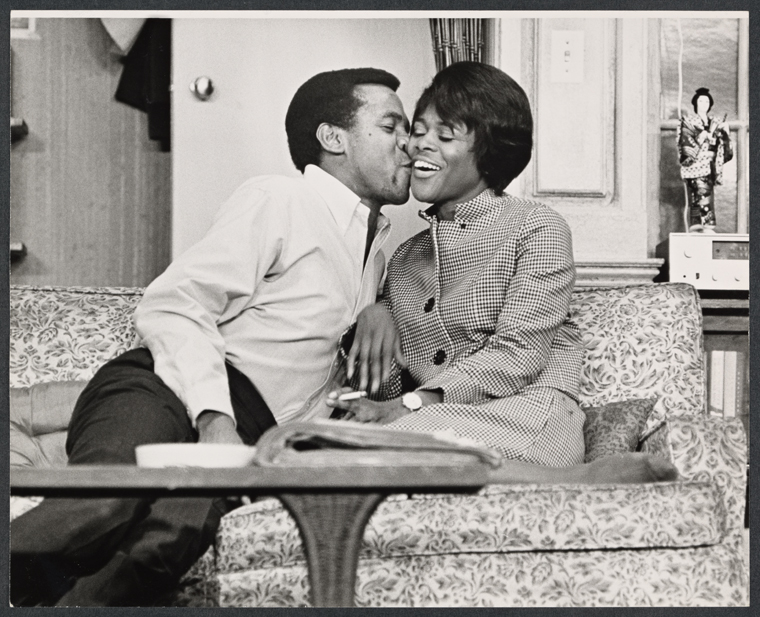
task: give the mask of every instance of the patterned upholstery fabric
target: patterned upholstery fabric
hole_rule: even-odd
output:
[[[620,401],[597,407],[583,407],[586,416],[584,426],[585,454],[585,462],[589,462],[605,456],[635,451],[642,436],[646,422],[656,402],[656,399],[636,399],[628,401]]]
[[[740,420],[736,418],[724,419],[704,415],[693,418],[678,417],[668,419],[668,438],[673,461],[684,479],[690,481],[711,481],[724,493],[724,503],[730,517],[729,526],[734,529],[741,529],[744,521],[745,497],[747,478],[747,454],[748,450],[746,434]]]
[[[548,607],[647,606],[742,606],[748,605],[748,575],[742,562],[740,544],[725,543],[721,545],[674,550],[632,550],[561,552],[555,551],[488,554],[446,554],[360,561],[357,573],[356,604],[360,607],[489,607],[512,606]],[[230,573],[184,588],[173,601],[178,606],[292,607],[309,606],[306,565],[301,564]]]
[[[358,606],[699,606],[748,604],[748,576],[740,550],[746,480],[746,443],[741,425],[704,415],[705,385],[702,361],[701,315],[694,289],[682,283],[574,290],[571,311],[582,332],[586,353],[581,381],[581,404],[592,407],[635,398],[659,398],[641,450],[670,458],[682,472],[682,481],[662,484],[606,486],[488,486],[476,495],[394,496],[380,505],[366,530],[356,586]],[[103,362],[134,345],[131,314],[142,293],[137,289],[70,289],[15,287],[11,289],[10,385],[18,388],[45,381],[88,379]],[[197,606],[308,606],[308,582],[302,549],[292,520],[275,499],[267,498],[234,511],[225,517],[216,544],[187,574],[174,604]],[[39,498],[11,498],[12,517],[34,506]]]
[[[126,288],[70,288],[13,286],[10,295],[10,387],[27,387],[39,382],[88,380],[103,363],[133,346],[135,337],[132,321],[132,314],[142,294],[142,290]]]
[[[638,398],[660,398],[647,424],[648,429],[655,427],[666,416],[701,414],[705,408],[705,378],[702,353],[702,318],[695,289],[689,285],[673,283],[660,285],[639,285],[614,288],[580,289],[574,290],[571,314],[582,331],[586,354],[581,376],[581,405],[598,406],[609,402]]]
[[[360,560],[451,553],[490,553],[544,550],[594,550],[612,548],[684,547],[719,543],[726,534],[726,515],[718,489],[708,482],[631,485],[562,486],[561,490],[552,485],[491,485],[479,491],[479,498],[462,495],[422,495],[410,497],[397,496],[382,503],[372,517],[365,533]],[[275,498],[268,498],[236,510],[225,518],[222,538],[217,547],[215,566],[221,573],[306,563],[295,523]],[[691,521],[685,530],[683,520]],[[265,527],[266,533],[253,533]],[[617,504],[627,504],[624,510]]]

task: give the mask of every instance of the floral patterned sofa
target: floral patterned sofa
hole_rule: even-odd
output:
[[[748,605],[748,570],[741,551],[746,482],[746,442],[741,422],[706,416],[701,313],[694,289],[680,283],[575,290],[571,313],[583,332],[587,352],[582,378],[582,404],[591,406],[635,398],[659,397],[640,449],[669,458],[682,474],[677,482],[613,485],[488,485],[476,495],[395,495],[380,505],[367,527],[357,573],[356,602],[358,606],[720,606]],[[40,382],[88,379],[100,364],[134,344],[131,314],[141,295],[140,289],[12,287],[10,307],[10,386],[23,388]],[[185,577],[172,603],[181,606],[309,606],[305,558],[294,522],[275,498],[264,498],[225,516],[216,543]],[[12,498],[11,517],[37,504],[40,498]]]

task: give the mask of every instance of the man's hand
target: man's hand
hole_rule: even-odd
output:
[[[352,392],[351,388],[344,387],[339,390],[330,392],[325,403],[330,407],[344,410],[349,413],[342,419],[365,423],[387,424],[410,413],[408,409],[403,406],[400,398],[379,402],[362,398],[345,401],[338,400],[339,395]]]
[[[244,443],[236,430],[232,418],[228,415],[220,412],[209,410],[205,410],[198,416],[196,424],[199,436],[199,443],[242,444]],[[250,504],[252,500],[248,495],[241,495],[227,498],[230,507],[234,508]]]
[[[373,393],[377,391],[381,383],[390,376],[391,364],[394,358],[402,367],[406,367],[406,363],[401,347],[401,343],[397,328],[390,313],[380,302],[364,309],[358,316],[356,332],[353,343],[347,358],[347,375],[350,380],[359,366],[360,389],[364,390],[369,389]]]
[[[211,410],[205,410],[197,417],[197,428],[199,436],[199,443],[218,443],[243,444],[242,440],[235,429],[233,420],[229,415],[219,412]]]

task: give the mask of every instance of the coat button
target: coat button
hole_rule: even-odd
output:
[[[434,308],[435,304],[435,300],[434,298],[430,298],[425,304],[423,308],[424,312],[428,313],[429,312]]]
[[[436,365],[440,365],[445,361],[446,357],[446,352],[443,350],[438,350],[434,355],[433,359],[433,363]]]

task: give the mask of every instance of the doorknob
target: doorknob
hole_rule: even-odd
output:
[[[190,85],[190,89],[200,101],[205,101],[209,99],[214,90],[213,81],[208,77],[202,76],[195,79]]]

